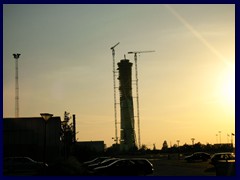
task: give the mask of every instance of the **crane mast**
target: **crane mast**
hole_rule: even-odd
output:
[[[141,147],[140,132],[140,120],[139,105],[139,100],[138,85],[138,75],[137,60],[137,54],[143,53],[147,53],[156,52],[154,51],[131,51],[127,53],[130,54],[134,54],[135,67],[135,71],[136,85],[136,93],[137,109],[137,116],[138,132],[138,145],[140,149]]]
[[[114,88],[113,86],[114,90],[114,111],[115,127],[115,139],[114,139],[116,143],[117,144],[118,144],[118,140],[117,125],[117,109],[116,104],[117,106],[116,97],[116,77],[115,62],[115,50],[114,48],[121,43],[119,41],[118,43],[114,45],[114,46],[110,48],[112,50],[113,64],[113,84]]]

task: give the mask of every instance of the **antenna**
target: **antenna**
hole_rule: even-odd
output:
[[[140,133],[140,122],[139,107],[139,100],[138,85],[138,77],[137,62],[137,54],[143,53],[147,53],[154,52],[156,51],[130,51],[132,52],[128,52],[128,54],[134,54],[135,66],[135,70],[136,86],[136,92],[137,108],[137,118],[138,122],[137,120],[138,124],[138,140],[139,148],[141,148]]]
[[[117,43],[117,44],[110,48],[112,50],[113,62],[113,84],[114,88],[113,86],[114,90],[114,110],[115,126],[115,140],[116,144],[118,144],[118,140],[117,125],[117,111],[116,104],[117,106],[116,99],[116,77],[115,62],[115,49],[114,49],[116,46],[120,44],[120,42]]]
[[[18,54],[13,54],[13,56],[15,60],[15,117],[19,117],[19,91],[18,76],[18,60],[21,54],[17,53]]]

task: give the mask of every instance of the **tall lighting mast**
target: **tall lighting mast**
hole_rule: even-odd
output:
[[[114,46],[110,48],[112,50],[113,64],[113,84],[114,88],[113,86],[114,90],[114,110],[115,126],[115,139],[114,139],[116,143],[117,144],[118,144],[118,140],[117,125],[117,111],[116,104],[117,106],[116,97],[116,77],[115,62],[115,50],[114,48],[121,43],[119,41],[118,43],[114,45]]]
[[[18,76],[18,60],[21,54],[17,53],[15,54],[13,54],[13,56],[15,60],[15,117],[19,117],[19,91]]]
[[[133,52],[128,52],[128,54],[134,54],[135,66],[135,70],[136,86],[136,92],[137,108],[137,116],[138,122],[137,120],[138,126],[138,140],[139,148],[141,148],[140,133],[140,122],[139,107],[139,101],[138,86],[138,77],[137,62],[137,54],[143,53],[147,53],[154,52],[156,51],[131,51]]]

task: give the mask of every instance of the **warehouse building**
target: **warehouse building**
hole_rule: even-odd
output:
[[[3,118],[3,137],[4,141],[3,148],[4,152],[4,157],[8,157],[25,156],[29,157],[37,161],[43,161],[50,162],[54,160],[60,156],[60,145],[61,125],[61,121],[60,117],[54,117],[50,118],[47,122],[41,117],[22,117],[20,118]]]

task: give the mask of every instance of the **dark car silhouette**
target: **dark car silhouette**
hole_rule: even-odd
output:
[[[235,154],[231,152],[223,152],[219,153],[216,153],[212,156],[210,160],[210,164],[215,165],[220,162],[235,162]]]
[[[144,158],[134,158],[129,160],[133,161],[135,163],[137,170],[138,168],[139,174],[140,175],[145,175],[152,174],[154,170],[152,163],[148,160]]]
[[[109,157],[99,157],[95,158],[89,161],[83,162],[83,165],[87,166],[91,164],[94,164],[99,163],[105,160],[111,158]]]
[[[4,174],[15,174],[32,175],[36,175],[43,172],[48,166],[47,164],[42,162],[38,162],[28,157],[6,157],[8,158],[4,158],[3,166],[4,172]]]
[[[144,175],[148,174],[152,172],[150,169],[149,171],[149,165],[153,171],[152,165],[149,161],[140,160],[134,159],[119,159],[110,164],[106,166],[101,166],[93,169],[95,175],[114,176],[131,176]],[[148,164],[148,166],[145,165]],[[145,171],[146,169],[146,173]]]
[[[97,163],[91,164],[90,164],[86,167],[90,170],[92,170],[97,167],[104,166],[108,165],[119,159],[120,158],[111,158],[107,159],[103,161]]]
[[[196,152],[191,155],[187,156],[184,158],[187,162],[202,161],[206,161],[210,159],[211,158],[210,154],[203,152]]]

